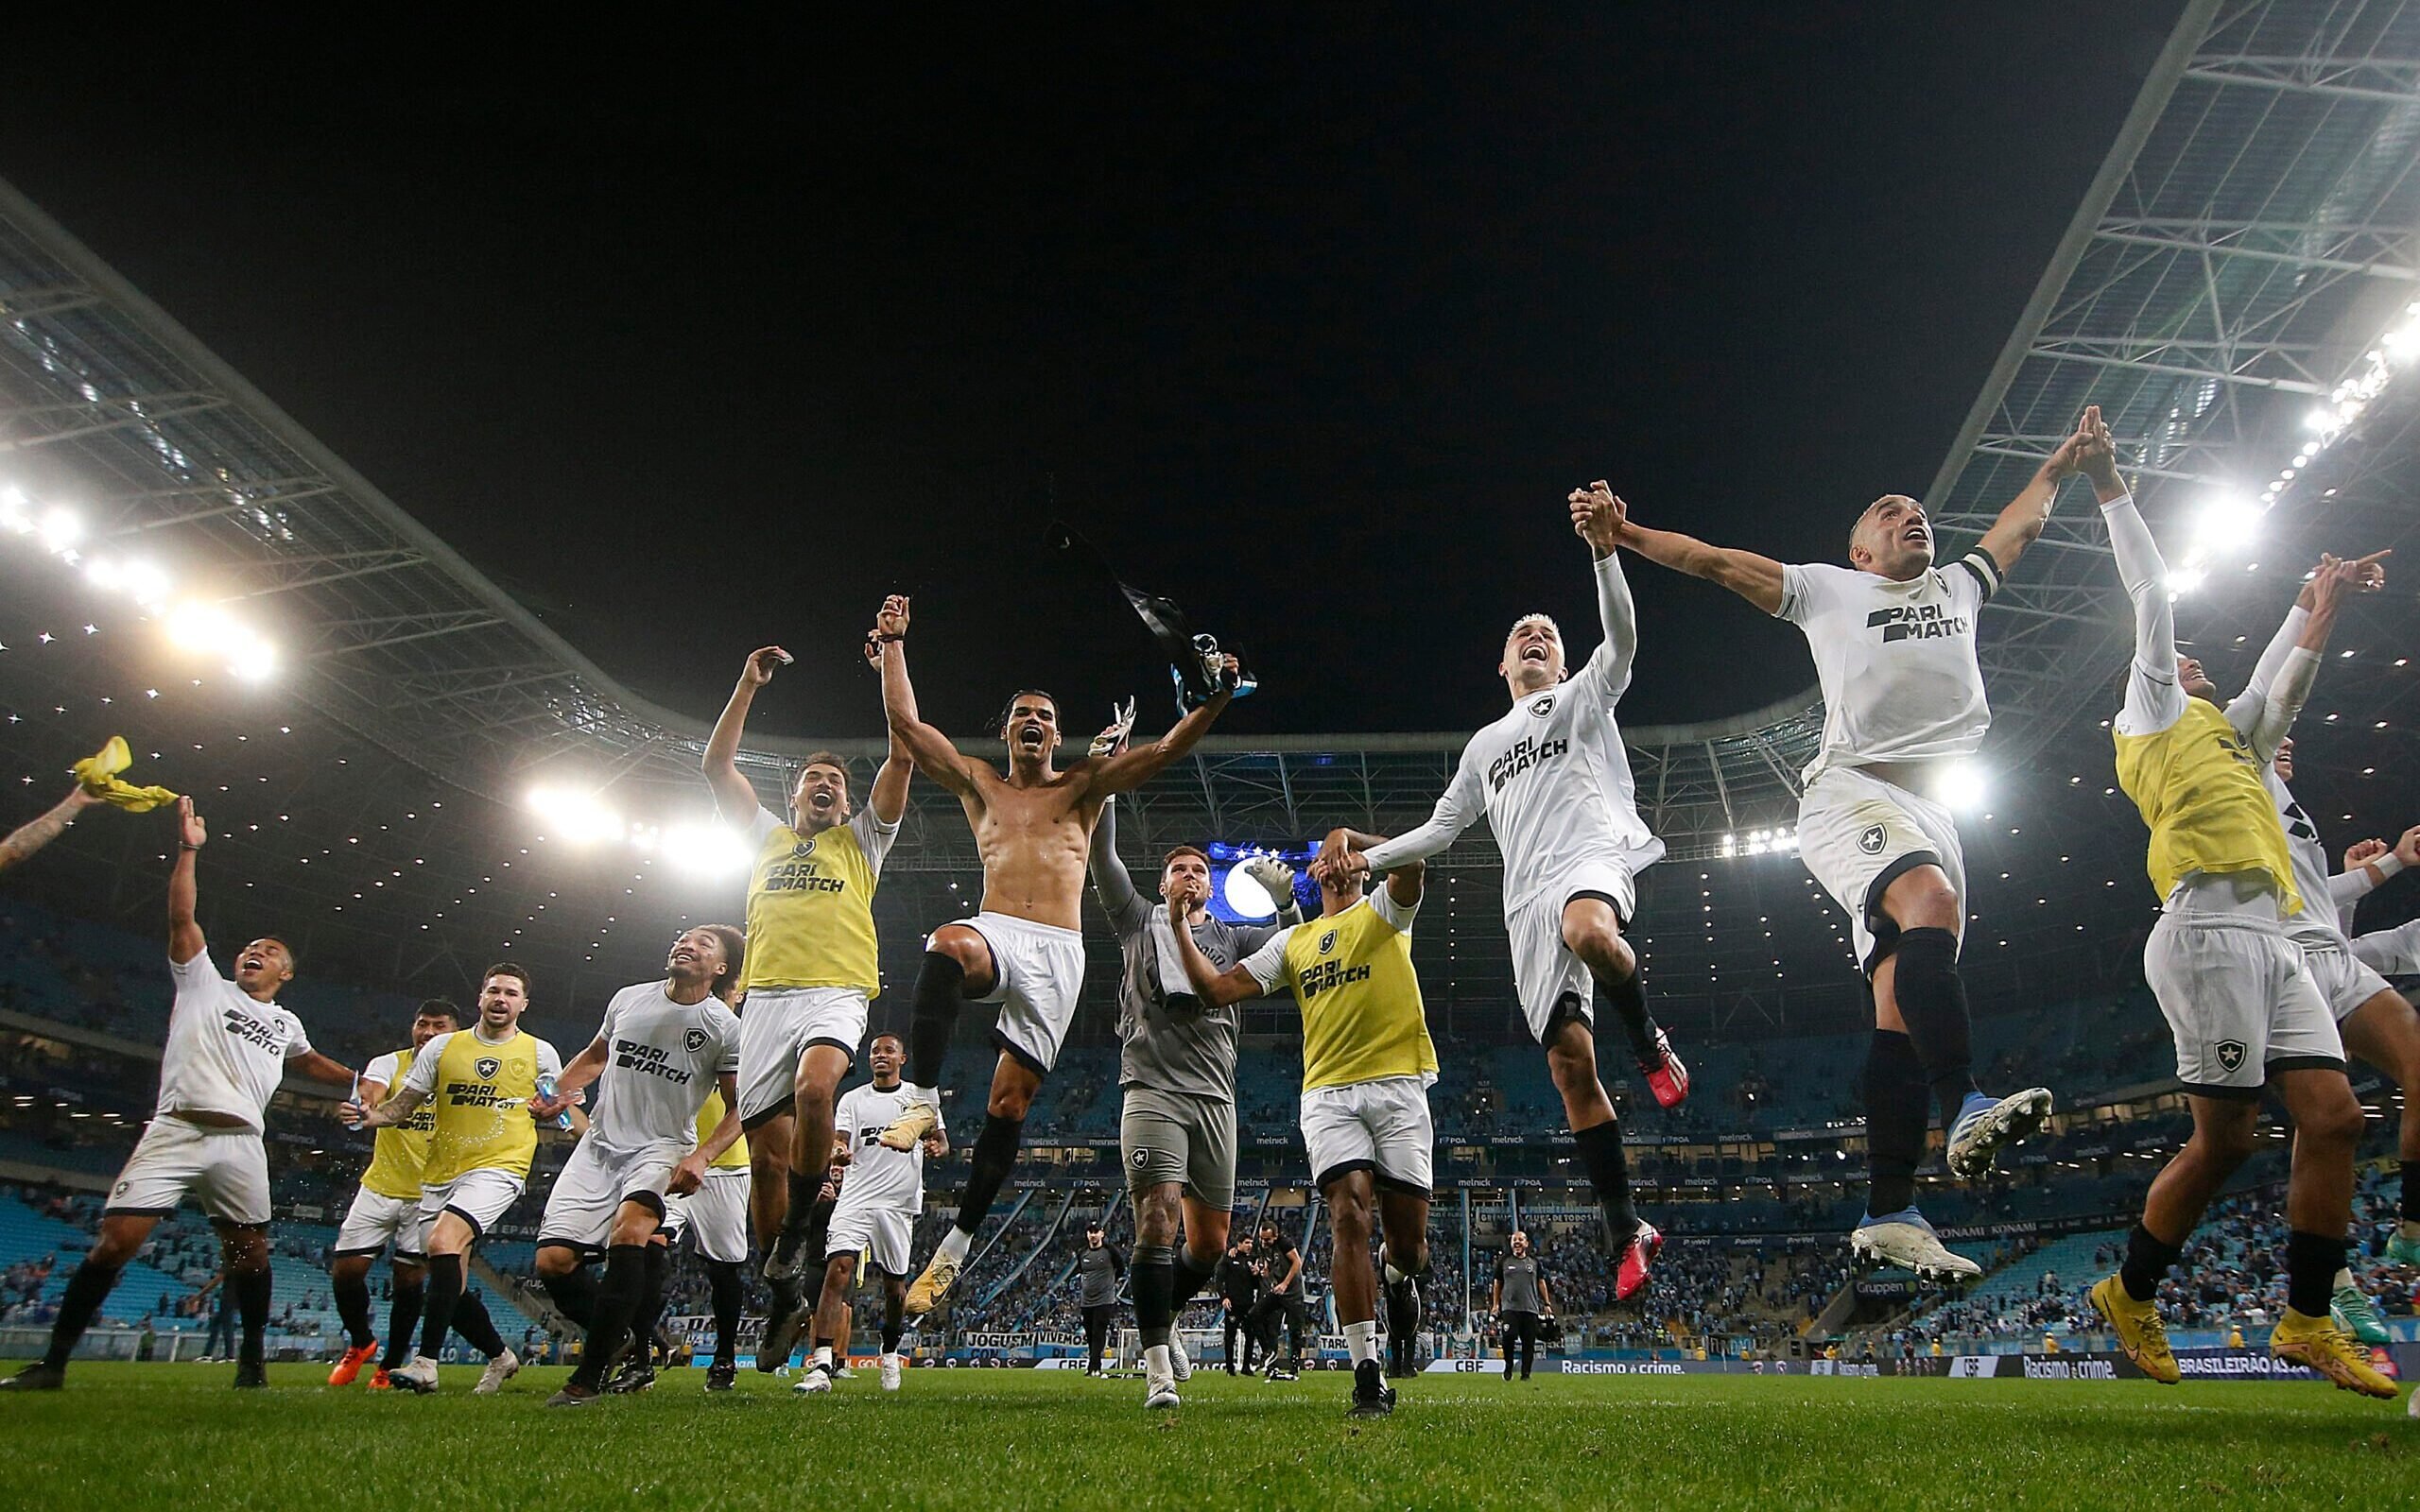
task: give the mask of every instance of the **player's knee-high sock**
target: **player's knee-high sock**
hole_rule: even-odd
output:
[[[887,1354],[898,1353],[904,1331],[905,1291],[887,1291],[881,1326],[882,1350]]]
[[[2343,1265],[2349,1244],[2342,1234],[2331,1236],[2296,1229],[2289,1232],[2287,1249],[2288,1274],[2288,1306],[2308,1317],[2324,1317],[2328,1314],[2335,1276]]]
[[[1600,988],[1622,1025],[1635,1059],[1645,1063],[1655,1059],[1654,1043],[1657,1027],[1648,1008],[1641,979],[1634,966],[1630,974],[1618,981],[1599,982]]]
[[[234,1272],[225,1283],[234,1291],[242,1331],[239,1359],[247,1365],[260,1364],[264,1357],[265,1332],[273,1293],[273,1280],[266,1253],[258,1268]]]
[[[1575,1133],[1576,1146],[1585,1172],[1600,1202],[1615,1244],[1623,1244],[1637,1229],[1639,1219],[1633,1203],[1617,1118]]]
[[[2130,1298],[2138,1302],[2152,1299],[2160,1282],[2180,1258],[2182,1246],[2169,1244],[2159,1239],[2138,1221],[2130,1233],[2127,1252],[2120,1270],[2121,1285]]]
[[[773,1247],[774,1258],[783,1266],[794,1265],[799,1248],[809,1236],[818,1215],[821,1192],[828,1168],[809,1174],[792,1170],[786,1175],[787,1195],[786,1215]]]
[[[333,1297],[351,1348],[357,1349],[367,1348],[376,1342],[372,1320],[372,1302],[367,1279],[363,1277],[332,1278],[331,1286]]]
[[[914,991],[908,1039],[909,1055],[907,1080],[918,1088],[929,1091],[937,1088],[945,1063],[947,1048],[960,1009],[965,971],[956,958],[941,952],[927,952],[924,956]]]
[[[670,1249],[668,1245],[651,1244],[647,1246],[644,1284],[639,1304],[633,1314],[631,1327],[642,1350],[651,1349],[653,1333],[664,1309],[670,1269]]]
[[[1867,1215],[1877,1216],[1899,1212],[1912,1205],[1914,1181],[1929,1117],[1922,1063],[1909,1035],[1876,1028],[1870,1039],[1863,1091],[1868,1133],[1870,1191]]]
[[[999,1190],[1013,1168],[1020,1143],[1023,1120],[988,1114],[974,1147],[970,1170],[954,1220],[955,1230],[971,1238],[992,1207]]]
[[[1216,1277],[1217,1257],[1206,1265],[1197,1261],[1188,1248],[1180,1246],[1175,1250],[1174,1272],[1174,1287],[1171,1297],[1171,1311],[1172,1320]]]
[[[710,1301],[717,1335],[715,1361],[716,1366],[730,1366],[735,1362],[735,1333],[744,1305],[744,1286],[741,1263],[709,1260],[703,1263],[708,1278]]]
[[[74,1349],[94,1315],[118,1280],[123,1267],[100,1264],[87,1258],[73,1274],[64,1291],[43,1362],[51,1367],[64,1369]]]
[[[428,1277],[422,1326],[421,1354],[433,1362],[437,1360],[463,1295],[465,1267],[462,1255],[431,1255],[428,1263]]]
[[[1173,1296],[1176,1284],[1176,1262],[1174,1246],[1137,1244],[1132,1251],[1130,1274],[1132,1298],[1142,1346],[1146,1350],[1168,1345],[1174,1310]]]
[[[1971,1070],[1970,1027],[1966,995],[1956,967],[1958,937],[1946,928],[1920,928],[1903,931],[1896,948],[1894,989],[1899,1011],[1931,1090],[1945,1130],[1953,1125],[1965,1099],[1979,1090]]]
[[[568,1320],[584,1331],[593,1324],[598,1288],[597,1280],[588,1265],[582,1264],[562,1275],[542,1277],[542,1284],[550,1298]]]
[[[647,1259],[644,1246],[615,1245],[609,1248],[605,1273],[600,1283],[596,1320],[587,1332],[580,1361],[571,1379],[573,1384],[595,1390],[601,1385],[604,1373],[619,1352],[645,1289]]]
[[[407,1282],[398,1280],[393,1284],[389,1319],[387,1344],[380,1368],[389,1370],[396,1369],[407,1361],[423,1312],[425,1296],[425,1280],[417,1280]]]
[[[480,1295],[466,1289],[457,1301],[451,1324],[453,1332],[482,1355],[492,1359],[506,1351],[507,1346]]]

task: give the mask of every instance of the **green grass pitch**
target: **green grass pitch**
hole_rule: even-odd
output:
[[[475,1368],[449,1366],[435,1399],[324,1386],[324,1366],[272,1366],[270,1391],[233,1392],[229,1366],[77,1364],[65,1392],[0,1400],[0,1452],[14,1505],[65,1509],[480,1509],[1005,1508],[1467,1507],[2010,1507],[2408,1506],[2420,1503],[2420,1426],[2396,1403],[2371,1402],[2312,1383],[1975,1382],[1749,1377],[1499,1379],[1433,1375],[1408,1382],[1392,1419],[1351,1424],[1340,1416],[1348,1377],[1322,1372],[1287,1384],[1198,1374],[1179,1413],[1146,1414],[1133,1381],[1087,1382],[1075,1373],[911,1369],[898,1397],[885,1397],[869,1370],[822,1400],[793,1400],[784,1383],[743,1370],[736,1394],[705,1397],[700,1370],[669,1371],[651,1394],[565,1411],[542,1406],[565,1370],[527,1368],[494,1400],[471,1396]]]

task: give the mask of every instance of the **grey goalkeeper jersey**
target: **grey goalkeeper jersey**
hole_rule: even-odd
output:
[[[1115,1304],[1118,1283],[1123,1272],[1122,1260],[1112,1247],[1105,1244],[1098,1247],[1086,1247],[1080,1252],[1077,1270],[1080,1286],[1080,1305],[1084,1308],[1104,1307]]]
[[[1539,1313],[1543,1311],[1539,1288],[1537,1262],[1534,1256],[1518,1258],[1508,1255],[1501,1263],[1498,1269],[1499,1297],[1498,1313]]]
[[[1226,1103],[1235,1102],[1239,1006],[1171,1012],[1160,988],[1158,960],[1149,923],[1158,905],[1137,890],[1115,848],[1115,803],[1105,804],[1092,841],[1090,867],[1095,891],[1118,936],[1123,959],[1118,983],[1121,1088],[1139,1087]],[[1238,964],[1276,933],[1277,925],[1241,926],[1212,917],[1193,928],[1193,939],[1216,971],[1222,972]]]

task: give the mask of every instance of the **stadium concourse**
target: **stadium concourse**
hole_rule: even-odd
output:
[[[2350,1066],[2351,1103],[2298,1125],[2255,1102],[2269,1058],[2213,1036],[2204,1048],[2229,1077],[2180,1076],[2178,1034],[2149,973],[2193,889],[2244,869],[2173,861],[2250,830],[2325,844],[2377,840],[2375,888],[2343,911],[2344,934],[2376,935],[2420,917],[2420,4],[2188,0],[1927,491],[1920,549],[1936,568],[1810,610],[1807,569],[1685,548],[1575,489],[1565,573],[1579,594],[1594,573],[1615,684],[1651,678],[1669,618],[1638,623],[1623,575],[1678,568],[1804,621],[1915,630],[1992,702],[1911,790],[1917,763],[1848,760],[1894,817],[1845,835],[1868,858],[1853,920],[1819,883],[1816,782],[1845,741],[1821,689],[1701,724],[1623,727],[1637,827],[1652,833],[1611,890],[1576,887],[1520,961],[1506,920],[1511,823],[1426,851],[1417,928],[1381,965],[1415,974],[1432,1049],[1423,1183],[1368,1160],[1322,1163],[1299,1124],[1314,1040],[1296,999],[1254,998],[1236,1015],[1232,1235],[1241,1247],[1177,1312],[1190,1371],[1184,1418],[1145,1417],[1171,1400],[1144,1296],[1178,1264],[1150,1186],[1129,1176],[1117,935],[1089,891],[1080,926],[1027,956],[1014,1011],[1090,963],[1052,1045],[1003,1032],[948,946],[1000,881],[961,764],[995,764],[997,740],[970,739],[1000,691],[957,686],[919,641],[922,706],[964,744],[920,747],[903,606],[867,586],[866,644],[800,644],[749,659],[768,706],[802,684],[877,711],[922,771],[892,837],[879,814],[823,852],[866,917],[792,926],[786,944],[864,960],[847,1044],[803,1031],[751,1115],[806,1126],[819,1052],[864,1086],[873,1040],[946,1068],[892,1124],[848,1129],[858,1160],[925,1149],[902,1323],[882,1288],[860,1289],[821,1361],[798,1296],[821,1131],[795,1143],[760,1123],[735,1323],[719,1321],[739,1260],[705,1254],[707,1222],[674,1251],[654,1337],[625,1357],[588,1346],[631,1314],[657,1186],[614,1187],[610,1244],[541,1233],[565,1165],[612,1143],[518,1118],[561,1067],[523,1046],[529,1087],[500,1100],[476,1061],[498,1163],[429,1179],[440,1224],[469,1234],[370,1277],[370,1306],[408,1355],[409,1321],[429,1297],[424,1360],[395,1382],[441,1400],[390,1413],[347,1389],[372,1351],[340,1286],[337,1228],[380,1148],[345,1071],[403,1049],[431,999],[567,1051],[575,1068],[617,991],[703,1000],[665,950],[692,927],[749,916],[834,827],[723,824],[731,783],[772,810],[813,768],[866,796],[890,740],[804,740],[711,725],[638,695],[340,457],[76,236],[0,182],[0,774],[17,795],[0,861],[0,1358],[34,1359],[0,1412],[43,1427],[10,1434],[45,1485],[170,1484],[193,1443],[262,1502],[325,1501],[284,1469],[243,1466],[262,1435],[358,1435],[379,1499],[495,1492],[389,1466],[492,1431],[519,1370],[621,1360],[607,1433],[694,1434],[707,1407],[666,1382],[736,1393],[728,1472],[748,1500],[796,1499],[800,1424],[832,1415],[914,1476],[916,1500],[1034,1500],[1069,1463],[1126,1464],[1143,1423],[1195,1437],[1270,1503],[1308,1503],[1341,1485],[1433,1504],[1550,1497],[1841,1502],[1871,1490],[1872,1465],[1936,1454],[1944,1505],[1989,1500],[2008,1455],[2059,1468],[2079,1502],[2141,1503],[2144,1486],[2360,1496],[2410,1461],[2380,1408],[2420,1368],[2420,1251],[2398,1142],[2408,1113],[2401,1067]],[[1460,782],[1466,731],[1240,732],[1225,726],[1119,797],[1115,850],[1148,897],[1173,846],[1200,847],[1213,918],[1255,926],[1277,913],[1265,862],[1292,868],[1312,908]],[[2218,732],[2234,781],[2274,765],[2274,710],[2308,686],[2289,759],[2296,793],[2178,837],[2119,721],[2123,682],[2180,687],[2179,627],[2219,688],[2258,685],[2254,726]],[[1404,1413],[1433,1452],[1371,1456],[1295,1368],[1354,1370],[1351,1411],[1373,1420],[1376,1292],[1417,1295]],[[177,1083],[203,990],[253,1064],[258,1097],[191,1125],[161,1089]],[[112,1206],[139,1144],[192,1137],[229,1188],[206,1216],[193,1205]],[[1547,954],[1606,1003],[1598,1057],[1618,1133],[1575,1088],[1571,1004],[1523,1004],[1515,968]],[[2223,1103],[2249,1157],[2215,1177],[2184,1242],[2150,1230],[2204,1169]],[[1154,1007],[1215,1000],[1174,954],[1131,974]],[[2274,1057],[2273,1091],[2343,1096],[2335,1057]],[[1959,1053],[1887,1078],[1878,1046],[1955,1026]],[[216,1409],[193,1362],[236,1358],[268,1396]],[[1426,1263],[1357,1252],[1426,1196]],[[740,1027],[858,979],[759,982]],[[1848,600],[1922,581],[1978,613],[1879,610]],[[533,1467],[524,1495],[592,1495],[596,1459]],[[527,1164],[526,1193],[475,1216],[459,1182]],[[1153,1395],[1066,1380],[1102,1343]],[[2121,530],[2138,505],[2170,556],[2147,583]],[[1213,1495],[1157,1462],[1136,1470],[1146,1505]],[[1642,995],[1688,1070],[1615,1026]],[[1086,692],[1063,717],[1070,750],[1124,688]],[[2343,1244],[2342,1282],[2311,1313],[2311,1255]],[[700,1484],[642,1467],[643,1499],[695,1502]],[[2322,559],[2401,550],[2381,595],[2365,569]],[[1543,1320],[1545,1382],[1510,1358]],[[208,818],[147,811],[156,782]],[[2264,664],[2269,627],[2317,637]],[[1355,1093],[1426,1064],[1312,1087]],[[1551,676],[1524,693],[1572,722]]]

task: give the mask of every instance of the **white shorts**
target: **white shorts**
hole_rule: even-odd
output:
[[[825,1258],[871,1251],[871,1264],[890,1276],[902,1277],[909,1274],[910,1243],[915,1215],[901,1209],[874,1204],[854,1205],[848,1201],[845,1183],[842,1197],[836,1205],[829,1223],[824,1249]]]
[[[683,1232],[694,1228],[696,1251],[701,1259],[736,1263],[746,1261],[749,1252],[748,1203],[751,1193],[751,1171],[745,1167],[710,1167],[705,1179],[694,1194],[666,1196],[664,1227],[676,1246]]]
[[[2334,1021],[2340,1025],[2355,1011],[2381,991],[2401,999],[2382,975],[2333,940],[2322,941],[2304,937],[2297,939],[2315,985],[2328,1005]]]
[[[1300,1101],[1300,1123],[1316,1185],[1322,1187],[1339,1176],[1353,1170],[1373,1170],[1380,1183],[1426,1194],[1432,1193],[1433,1125],[1424,1077],[1395,1076],[1303,1091]]]
[[[986,911],[963,921],[985,939],[994,963],[994,986],[978,1001],[1002,1005],[993,1037],[995,1044],[1039,1075],[1050,1073],[1073,1020],[1084,974],[1084,951],[1081,932]]]
[[[1594,978],[1586,965],[1563,940],[1563,912],[1572,898],[1593,895],[1608,902],[1625,925],[1635,912],[1635,882],[1629,868],[1613,860],[1585,862],[1557,878],[1520,907],[1508,911],[1506,921],[1518,997],[1532,1036],[1542,1044],[1560,1019],[1574,1018],[1593,1026]]]
[[[372,1191],[360,1186],[342,1222],[332,1251],[336,1255],[375,1255],[391,1246],[396,1261],[419,1262],[424,1258],[426,1234],[418,1194],[410,1197],[392,1197]]]
[[[1896,928],[1878,914],[1883,893],[1898,877],[1917,866],[1932,863],[1944,871],[1963,913],[1967,888],[1960,839],[1951,811],[1940,803],[1855,767],[1832,767],[1820,773],[1802,795],[1798,832],[1799,852],[1806,868],[1850,919],[1853,943],[1860,969],[1869,974],[1895,942]]]
[[[807,1047],[819,1043],[838,1049],[853,1064],[869,1021],[869,998],[864,988],[849,987],[760,988],[749,991],[740,1009],[741,1030],[737,1079],[739,1109],[744,1125],[752,1130],[764,1121],[790,1110],[794,1099],[797,1072]]]
[[[500,1168],[479,1168],[464,1173],[450,1182],[424,1188],[420,1204],[420,1213],[425,1233],[445,1211],[452,1211],[471,1224],[475,1239],[483,1236],[510,1208],[526,1189],[526,1178]]]
[[[266,1226],[271,1219],[270,1189],[263,1136],[245,1128],[212,1128],[168,1114],[154,1115],[111,1189],[103,1213],[158,1217],[169,1214],[190,1194],[213,1221],[244,1226]]]
[[[2170,910],[2155,924],[2145,948],[2145,973],[2174,1037],[2178,1077],[2192,1093],[2240,1100],[2256,1100],[2273,1070],[2346,1068],[2334,1019],[2298,948],[2278,928],[2244,919],[2216,919]]]
[[[593,1253],[606,1249],[617,1212],[626,1201],[637,1199],[662,1212],[666,1189],[675,1165],[689,1154],[691,1146],[666,1143],[625,1149],[605,1144],[593,1133],[580,1141],[551,1185],[539,1228],[538,1245],[562,1244]]]

